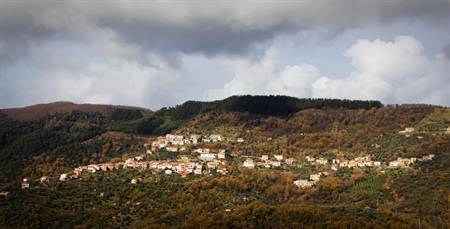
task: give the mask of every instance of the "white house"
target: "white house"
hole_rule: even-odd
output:
[[[390,161],[389,164],[389,166],[394,167],[399,167],[400,165],[401,164],[397,161]]]
[[[283,160],[283,155],[274,155],[275,159],[279,161]]]
[[[178,152],[178,147],[174,146],[169,146],[165,148],[167,149],[166,150],[170,152]]]
[[[254,169],[255,165],[252,159],[250,158],[249,158],[245,160],[243,166],[250,169]]]
[[[281,162],[279,161],[270,161],[270,165],[274,167],[281,167]]]
[[[60,175],[60,180],[63,181],[69,178],[70,175],[65,173]]]
[[[196,169],[195,167],[194,174],[199,175],[203,174],[202,173],[202,168],[201,167],[197,167]]]
[[[316,160],[316,164],[317,163],[321,165],[326,165],[328,162],[328,160],[323,158],[320,158]]]
[[[225,159],[226,154],[224,153],[226,152],[219,152],[217,156],[218,156],[219,159]]]
[[[297,180],[293,182],[296,186],[301,187],[299,188],[312,187],[315,183],[315,181],[301,180]]]
[[[318,174],[311,174],[310,176],[310,180],[317,181],[320,179],[321,175],[320,173]]]
[[[212,160],[216,158],[217,157],[213,154],[209,153],[201,153],[199,157],[200,157],[200,159],[208,160]]]

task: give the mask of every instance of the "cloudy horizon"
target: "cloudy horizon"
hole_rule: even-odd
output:
[[[423,103],[450,107],[450,1],[435,0],[427,1],[373,1],[367,0],[335,1],[135,1],[58,1],[0,1],[0,109],[60,101],[71,101],[77,103],[108,104],[145,107],[154,110],[183,103],[188,100],[208,101],[222,99],[234,95],[285,95],[303,98],[326,98],[378,100],[385,104]]]

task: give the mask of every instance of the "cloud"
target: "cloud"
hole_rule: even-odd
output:
[[[45,102],[53,102],[55,97],[59,100],[81,103],[108,104],[121,104],[153,108],[175,103],[171,94],[183,85],[183,81],[180,77],[180,72],[163,65],[154,67],[144,66],[137,63],[123,60],[110,60],[110,61],[90,63],[81,70],[70,72],[56,68],[41,70],[38,74],[43,75],[39,77],[26,76],[30,81],[24,84],[16,85],[10,84],[7,91],[0,92],[2,106],[8,107],[12,104],[18,104],[22,106]],[[12,93],[16,89],[22,93]]]
[[[133,55],[140,49],[163,55],[168,53],[199,54],[210,56],[220,55],[243,56],[247,57],[266,50],[275,37],[283,34],[290,35],[303,31],[316,30],[319,26],[327,32],[323,39],[331,37],[346,29],[362,26],[372,23],[388,23],[399,20],[415,21],[420,20],[432,24],[447,23],[449,18],[447,9],[448,3],[440,1],[419,2],[415,1],[385,2],[362,1],[358,4],[344,1],[291,2],[149,2],[142,1],[136,2],[125,1],[105,2],[85,2],[81,1],[47,2],[4,2],[2,5],[0,25],[2,29],[1,51],[0,56],[5,60],[24,55],[30,44],[55,39],[68,39],[91,44],[102,53],[105,47],[98,47],[103,39],[107,39],[105,45],[108,50],[116,50],[108,53],[113,57]],[[120,50],[119,47],[130,47],[131,51]]]
[[[278,66],[278,61],[275,50],[269,50],[263,60],[259,63],[243,60],[236,60],[223,66],[230,66],[235,69],[234,78],[220,89],[205,91],[204,98],[210,100],[221,98],[235,94],[284,94],[299,97],[316,97],[373,100],[379,100],[385,103],[429,103],[450,106],[449,77],[448,67],[450,63],[448,57],[442,53],[437,54],[434,58],[430,59],[423,55],[423,46],[419,41],[410,36],[397,36],[394,41],[368,40],[358,40],[354,45],[344,52],[344,56],[350,60],[354,70],[345,78],[333,78],[321,75],[319,69],[312,65],[305,63],[283,67]]]
[[[345,1],[255,2],[213,1],[209,2],[155,1],[66,1],[54,2],[36,1],[22,2],[6,1],[0,4],[0,107],[13,107],[60,100],[138,105],[154,109],[201,97],[203,90],[205,99],[221,98],[233,94],[287,94],[300,97],[336,97],[365,98],[381,96],[382,102],[397,101],[438,101],[446,90],[432,80],[441,80],[449,56],[422,57],[422,47],[414,39],[390,42],[361,40],[344,55],[352,61],[354,72],[341,79],[324,76],[318,67],[307,63],[283,66],[279,63],[289,58],[279,56],[274,44],[283,40],[297,47],[307,44],[310,51],[352,29],[396,23],[413,24],[417,22],[441,29],[447,29],[449,18],[447,1],[402,1],[398,2],[368,1],[349,2]],[[391,62],[377,60],[385,68],[371,68],[370,55],[363,52],[375,52],[391,49]],[[211,85],[218,85],[228,80],[223,72],[214,72],[217,65],[222,65],[216,71],[231,71],[232,79],[221,88],[211,91]],[[431,94],[424,93],[417,83],[436,86]],[[423,97],[411,96],[402,90],[414,88]],[[404,89],[401,84],[408,76],[415,80]],[[397,76],[389,73],[393,66],[403,75]],[[193,69],[186,60],[193,60],[199,66]],[[401,61],[408,61],[416,66],[407,66]],[[291,52],[290,60],[295,59],[296,53]],[[411,49],[401,49],[400,44]],[[407,60],[401,55],[410,55]],[[206,68],[200,64],[210,64]],[[316,55],[316,60],[323,60]]]

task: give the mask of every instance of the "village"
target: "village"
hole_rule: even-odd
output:
[[[81,179],[81,174],[86,173],[96,173],[104,171],[117,171],[130,168],[147,170],[150,169],[159,172],[163,172],[164,175],[178,175],[184,178],[190,175],[227,175],[230,167],[230,155],[237,156],[224,149],[214,149],[197,147],[204,143],[209,143],[222,142],[228,140],[220,134],[213,134],[206,136],[194,134],[187,137],[180,135],[167,134],[166,136],[161,136],[150,144],[145,144],[146,152],[138,156],[132,157],[120,162],[112,163],[93,164],[85,165],[74,168],[72,172],[61,174],[59,178],[60,181]],[[407,168],[418,161],[423,161],[432,160],[435,155],[431,154],[420,158],[397,158],[397,160],[383,162],[381,161],[373,161],[370,155],[354,158],[350,160],[346,160],[338,158],[316,158],[306,155],[304,159],[284,158],[282,154],[264,154],[259,157],[242,156],[239,161],[243,161],[236,166],[252,170],[255,169],[268,169],[281,168],[287,166],[302,166],[307,164],[320,166],[321,172],[314,173],[309,175],[309,180],[305,179],[296,180],[292,183],[300,188],[313,187],[321,177],[329,175],[330,172],[336,171],[340,168],[371,167],[375,167],[379,168],[380,173],[385,173],[384,169],[391,168]],[[176,160],[145,160],[147,156],[157,152],[187,152],[188,145],[192,145],[191,154],[187,154],[179,155]],[[30,184],[28,178],[23,178],[21,185],[22,189],[30,188]],[[144,181],[141,177],[136,177],[130,180],[130,184],[136,185]],[[48,184],[51,178],[48,176],[44,176],[39,179],[39,183]],[[231,139],[239,145],[245,142],[244,138]],[[414,129],[407,128],[400,134],[411,133]],[[2,192],[0,195],[7,196],[8,192]]]

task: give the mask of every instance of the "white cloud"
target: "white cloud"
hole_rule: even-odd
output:
[[[391,42],[376,40],[372,41],[366,40],[358,40],[354,45],[344,52],[344,56],[351,60],[353,70],[347,77],[338,79],[322,76],[315,66],[305,63],[297,65],[289,65],[279,70],[278,61],[275,50],[269,50],[261,62],[256,63],[244,60],[235,60],[226,64],[234,70],[234,78],[221,89],[205,91],[204,97],[209,100],[221,98],[236,94],[281,94],[299,97],[315,97],[372,100],[379,100],[384,103],[428,103],[450,106],[449,81],[449,59],[443,54],[438,54],[432,59],[427,58],[423,53],[423,46],[419,41],[410,36],[398,36]]]
[[[7,104],[17,102],[14,100],[26,101],[27,105],[57,101],[71,101],[79,103],[109,104],[128,105],[152,108],[158,108],[170,104],[174,104],[172,95],[183,84],[180,78],[180,72],[169,68],[165,66],[144,66],[137,63],[124,60],[113,60],[109,61],[89,63],[83,70],[68,72],[57,68],[47,69],[39,73],[42,77],[29,77],[31,86],[21,94],[17,94],[13,97],[8,97],[9,101],[1,101]],[[7,92],[1,96],[7,99]],[[17,85],[22,88],[25,85]]]

